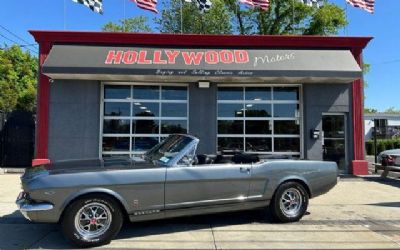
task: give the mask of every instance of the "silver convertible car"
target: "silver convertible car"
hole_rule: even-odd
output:
[[[119,232],[124,220],[128,218],[131,222],[157,219],[260,208],[265,208],[278,222],[297,222],[306,212],[309,199],[325,193],[337,184],[338,169],[335,162],[331,162],[279,159],[260,159],[259,155],[242,153],[231,156],[215,155],[195,155],[199,139],[189,135],[171,135],[146,153],[142,158],[132,159],[115,158],[107,159],[71,160],[52,163],[45,159],[35,159],[31,167],[27,168],[21,179],[23,189],[16,202],[23,215],[28,219],[35,222],[60,223],[65,237],[77,246],[88,247],[109,243]]]

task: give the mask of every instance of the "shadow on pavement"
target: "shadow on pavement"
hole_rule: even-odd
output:
[[[383,203],[379,203],[367,204],[368,205],[378,206],[389,207],[400,207],[400,202],[381,202]]]
[[[231,225],[238,225],[256,223],[274,223],[269,214],[263,210],[253,210],[251,211],[246,211],[226,213],[185,217],[153,221],[130,223],[126,223],[116,239],[123,239],[146,236],[153,235],[169,234],[172,233],[196,230],[209,229]]]
[[[359,177],[366,181],[370,181],[375,182],[386,185],[389,185],[395,187],[400,188],[400,179],[390,178],[386,178],[378,176],[362,176],[364,177]]]

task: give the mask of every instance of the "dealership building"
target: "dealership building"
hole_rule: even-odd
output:
[[[263,155],[283,155],[301,159],[336,161],[342,173],[368,174],[365,158],[364,143],[362,60],[362,51],[371,39],[367,37],[278,36],[192,35],[82,32],[30,31],[40,46],[36,146],[36,158],[48,158],[53,161],[67,159],[140,155],[171,133],[187,133],[197,136],[200,140],[198,154],[232,154],[243,151]]]

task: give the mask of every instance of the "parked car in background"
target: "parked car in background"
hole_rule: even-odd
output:
[[[394,149],[390,150],[386,150],[382,152],[378,155],[378,163],[379,163],[383,166],[399,166],[400,168],[400,149]]]
[[[20,210],[27,219],[35,222],[60,223],[64,236],[74,244],[81,247],[90,247],[108,243],[117,235],[125,218],[132,222],[165,218],[260,208],[267,209],[278,222],[292,222],[300,220],[306,212],[309,199],[325,193],[337,184],[338,169],[335,162],[282,159],[261,159],[255,154],[217,155],[197,155],[196,150],[199,140],[193,136],[176,134],[170,136],[147,152],[143,158],[127,159],[119,158],[65,161],[52,163],[48,160],[38,159],[33,161],[32,167],[27,168],[21,179],[23,189],[16,202]]]

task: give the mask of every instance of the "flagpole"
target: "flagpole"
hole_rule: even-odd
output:
[[[348,18],[347,4],[346,0],[344,0],[345,6],[345,12],[346,22]],[[346,25],[345,28],[345,36],[348,36],[348,29]]]
[[[126,0],[123,0],[123,16],[124,14],[123,23],[123,32],[125,32],[125,28],[126,18]]]
[[[65,31],[66,29],[66,0],[64,0],[63,6],[64,4],[63,9],[63,27]]]
[[[183,0],[180,0],[180,20],[181,34],[183,34]]]

